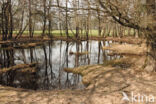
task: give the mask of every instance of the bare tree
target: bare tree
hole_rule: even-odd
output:
[[[32,23],[32,7],[31,9],[32,5],[32,1],[30,0],[29,1],[29,37],[32,38],[33,36]]]
[[[65,11],[66,9],[65,22],[65,26],[66,24],[65,28],[67,37],[69,37],[68,26],[68,0],[66,0],[66,7]]]
[[[42,36],[46,35],[45,34],[46,26],[47,18],[46,13],[47,15],[47,11],[46,7],[47,9],[46,4],[46,0],[43,0],[43,6],[44,10],[43,15],[43,25]]]
[[[128,27],[133,28],[146,33],[145,37],[146,37],[148,43],[147,43],[150,47],[151,48],[151,52],[148,54],[154,59],[154,63],[156,63],[156,48],[155,46],[156,42],[156,35],[155,31],[156,27],[155,23],[156,19],[155,6],[155,0],[148,0],[146,1],[146,5],[148,12],[147,10],[148,14],[149,19],[150,18],[149,22],[147,22],[147,25],[143,25],[137,21],[136,22],[135,16],[131,13],[132,14],[131,18],[128,14],[131,14],[125,10],[121,10],[123,9],[121,8],[120,7],[122,3],[118,0],[114,1],[110,0],[98,0],[99,3],[103,9],[107,11],[107,12],[113,19],[114,20],[118,22],[120,24],[126,27]],[[156,70],[156,64],[155,65],[154,70]],[[127,9],[129,9],[128,7]],[[134,11],[130,11],[132,12]]]

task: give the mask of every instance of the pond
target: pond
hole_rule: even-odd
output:
[[[23,88],[37,90],[42,90],[63,89],[68,89],[66,88],[75,89],[81,89],[85,87],[82,83],[81,81],[82,77],[79,75],[74,74],[65,72],[63,68],[72,68],[84,65],[102,64],[107,61],[119,58],[119,56],[108,56],[109,51],[107,50],[102,50],[103,45],[104,46],[109,46],[109,44],[113,42],[111,41],[90,41],[74,42],[70,42],[64,41],[58,40],[60,41],[45,42],[42,46],[38,46],[33,48],[22,49],[8,50],[0,50],[0,68],[8,67],[19,64],[23,64],[38,63],[37,70],[37,72],[32,74],[18,73],[14,71],[1,74],[0,75],[0,84],[10,86]]]

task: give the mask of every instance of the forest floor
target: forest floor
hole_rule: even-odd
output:
[[[13,39],[6,41],[4,41],[0,40],[0,44],[4,44],[17,43],[17,42],[20,43],[28,43],[32,42],[33,43],[38,42],[42,42],[54,40],[70,41],[86,41],[87,39],[87,37],[85,36],[79,37],[75,37],[71,36],[73,37],[68,37],[68,38],[65,36],[50,36],[52,37],[47,36],[41,37],[43,36],[34,36],[33,38],[29,38],[29,36],[25,35],[23,36],[18,39],[19,38],[15,39],[14,38],[16,37],[13,37]],[[125,36],[121,38],[119,37],[111,37],[95,36],[89,36],[88,39],[91,40],[95,40],[99,41],[108,40],[108,41],[110,40],[120,42],[124,42],[132,44],[138,44],[143,42],[145,41],[139,38],[135,38],[131,36]],[[0,35],[0,39],[2,38]]]
[[[147,63],[147,59],[146,54],[149,51],[144,43],[141,44],[113,44],[109,47],[103,47],[104,50],[110,50],[113,52],[110,54],[115,54],[124,55],[124,57],[120,59],[107,62],[105,64],[97,65],[80,66],[80,67],[72,69],[64,69],[65,71],[82,75],[82,81],[86,86],[86,88],[81,90],[79,89],[75,90],[67,89],[62,90],[44,91],[37,91],[22,89],[3,86],[0,86],[0,104],[148,104],[156,104],[156,100],[154,97],[156,97],[156,73],[152,72],[152,63]],[[129,101],[123,100],[123,97],[127,95],[128,98],[129,96]]]

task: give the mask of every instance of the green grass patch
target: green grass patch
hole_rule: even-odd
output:
[[[52,33],[51,34],[54,36],[66,36],[66,31],[65,30],[59,31],[61,30],[54,30],[50,32]],[[90,30],[89,32],[89,36],[98,36],[98,30]],[[76,30],[70,30],[68,31],[69,35],[70,36],[75,36],[76,32]],[[35,30],[34,33],[34,35],[41,35],[42,34],[42,30]],[[86,36],[86,31],[85,30],[81,31],[81,29],[79,32],[80,36]],[[112,36],[113,34],[113,30],[109,31],[111,32],[109,34],[107,30],[105,32],[106,37],[107,36]],[[29,31],[24,31],[23,34],[25,35],[29,35]],[[125,30],[125,35],[129,35],[128,30]],[[130,35],[133,35],[134,31],[132,30],[131,29]],[[17,34],[19,32],[17,31],[13,31],[14,34]],[[44,32],[47,34],[48,34],[48,31]],[[105,31],[102,31],[102,35],[103,33]]]

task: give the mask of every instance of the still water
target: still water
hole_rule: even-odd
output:
[[[0,84],[16,87],[24,88],[28,89],[41,90],[63,89],[69,88],[73,89],[80,88],[80,89],[85,87],[84,86],[81,81],[81,76],[76,74],[68,73],[63,70],[65,68],[72,68],[84,65],[102,64],[107,61],[110,60],[115,59],[120,57],[118,56],[108,56],[109,51],[107,50],[102,50],[103,45],[104,46],[109,46],[109,44],[113,42],[109,41],[92,41],[74,42],[59,41],[55,41],[51,42],[47,42],[42,45],[43,46],[38,46],[34,48],[23,49],[9,50],[10,52],[1,49],[0,52],[0,68],[8,67],[19,64],[23,64],[38,63],[37,70],[37,72],[32,74],[21,73],[14,71],[1,74],[0,75]],[[85,53],[83,54],[78,54],[80,53]],[[11,55],[8,57],[6,56]]]

